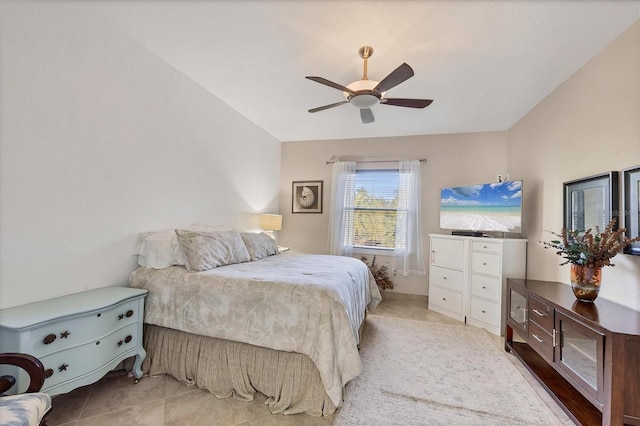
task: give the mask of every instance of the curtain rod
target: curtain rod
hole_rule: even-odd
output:
[[[373,160],[365,161],[367,160],[364,160],[360,161],[356,161],[354,162],[361,163],[383,163],[400,161],[402,160]],[[325,162],[328,165],[333,164],[337,161],[340,161],[338,160],[330,160]],[[428,160],[426,158],[422,158],[418,160],[422,163],[424,163]]]

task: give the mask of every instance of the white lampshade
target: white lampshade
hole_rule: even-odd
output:
[[[282,229],[282,216],[273,214],[259,214],[259,225],[261,229],[265,230],[274,231],[278,231]]]

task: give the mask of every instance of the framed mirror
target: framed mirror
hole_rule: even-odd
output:
[[[630,238],[634,238],[640,235],[640,166],[623,170],[623,193],[624,215],[624,225],[626,229],[626,235]],[[640,255],[640,242],[624,247],[624,254]]]
[[[597,226],[602,231],[612,219],[618,215],[618,171],[610,172],[564,183],[564,201],[563,205],[564,217],[563,226],[568,230],[582,230],[593,229]]]

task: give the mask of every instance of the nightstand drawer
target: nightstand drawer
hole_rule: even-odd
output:
[[[501,268],[501,261],[500,256],[496,254],[473,252],[471,258],[471,271],[474,273],[478,273],[495,276],[499,276]]]
[[[429,291],[429,303],[441,307],[457,314],[462,314],[462,294],[443,288],[436,286],[430,286]]]
[[[471,292],[473,296],[481,297],[487,299],[494,301],[500,301],[501,297],[501,280],[498,278],[474,274],[471,275]]]
[[[529,320],[534,322],[543,330],[550,335],[554,327],[554,308],[532,296],[529,299]]]
[[[495,327],[499,327],[501,319],[501,306],[497,303],[473,297],[472,296],[470,304],[470,314],[471,318],[477,320]]]
[[[436,285],[456,291],[462,291],[463,281],[463,272],[434,266],[430,267],[429,281],[430,285],[432,284]]]
[[[117,329],[138,322],[138,300],[129,300],[108,308],[72,318],[50,323],[29,331],[29,341],[25,351],[38,357],[42,357],[48,354],[84,344],[97,339]]]
[[[105,337],[74,348],[70,348],[41,358],[44,367],[51,375],[45,380],[42,390],[47,393],[47,389],[65,381],[74,379],[92,371],[98,366],[104,365],[126,351],[135,350],[139,340],[137,333],[137,324],[132,324]]]

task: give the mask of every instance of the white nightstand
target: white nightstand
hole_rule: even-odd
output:
[[[94,383],[114,368],[124,359],[135,356],[133,371],[136,381],[142,377],[141,365],[146,355],[142,345],[142,331],[145,297],[148,290],[126,287],[107,287],[0,310],[0,352],[19,352],[31,354],[40,359],[44,365],[47,375],[42,391],[52,396],[70,391],[81,386]],[[30,381],[24,370],[6,370],[17,377],[17,385],[13,387],[22,393]],[[3,368],[0,374],[7,374]]]

